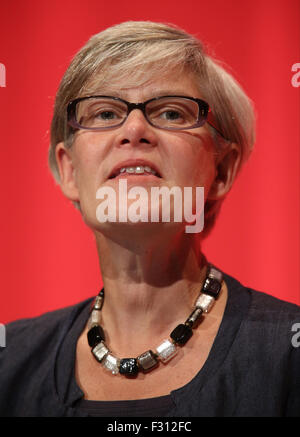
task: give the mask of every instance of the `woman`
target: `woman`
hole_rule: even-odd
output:
[[[78,209],[95,236],[104,287],[96,298],[34,319],[15,322],[7,326],[7,348],[1,352],[1,379],[0,410],[2,415],[69,416],[300,416],[299,350],[291,344],[291,328],[300,318],[300,308],[247,288],[209,263],[201,251],[201,243],[211,230],[221,205],[242,166],[250,155],[254,141],[254,117],[251,102],[231,76],[205,53],[199,41],[178,28],[150,22],[128,22],[110,28],[91,38],[75,57],[64,76],[57,94],[51,130],[50,167],[64,194]],[[173,195],[155,197],[154,188]]]

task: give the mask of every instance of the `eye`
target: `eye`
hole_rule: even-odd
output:
[[[102,120],[111,120],[117,118],[117,114],[111,110],[101,110],[103,111],[99,111],[95,113],[94,114],[94,118],[100,118]]]
[[[175,107],[175,105],[170,106],[172,105],[165,106],[166,105],[159,107],[154,107],[149,111],[149,115],[151,119],[157,123],[180,123],[185,122],[185,121],[187,117],[186,111],[185,110],[181,108]]]
[[[165,105],[159,108],[155,108],[153,112],[151,111],[150,117],[154,124],[161,126],[183,126],[188,123],[191,117],[187,110],[177,105],[172,104],[172,105],[165,106]]]
[[[191,101],[187,99],[178,97],[162,97],[149,102],[147,109],[147,115],[153,125],[160,127],[175,128],[181,128],[192,125],[197,121],[198,105]]]
[[[92,127],[105,127],[114,125],[120,123],[126,116],[126,112],[125,108],[115,105],[107,104],[105,101],[103,105],[100,101],[100,104],[94,105],[88,108],[84,115],[84,123]]]
[[[76,119],[80,125],[85,128],[107,128],[120,125],[126,117],[127,113],[127,105],[118,99],[107,97],[97,97],[83,98],[76,107]]]
[[[182,118],[182,114],[178,111],[174,110],[167,110],[163,112],[162,112],[160,116],[162,118],[167,119],[165,120],[170,120],[172,121],[177,120]]]

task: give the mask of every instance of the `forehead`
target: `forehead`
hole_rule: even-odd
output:
[[[118,79],[112,78],[110,81],[108,72],[104,81],[101,77],[94,76],[92,83],[85,89],[85,95],[106,95],[119,97],[134,102],[141,102],[156,97],[170,95],[180,95],[201,98],[200,87],[194,74],[188,71],[182,71],[176,74],[176,70],[160,75],[147,73],[147,78],[140,77],[140,71],[137,75],[133,72]]]

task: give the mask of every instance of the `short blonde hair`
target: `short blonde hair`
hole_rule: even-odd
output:
[[[237,144],[240,148],[241,154],[240,169],[251,153],[255,140],[255,117],[252,103],[235,79],[225,69],[220,62],[214,59],[206,53],[202,44],[198,39],[175,26],[147,21],[129,21],[111,27],[91,37],[88,41],[75,56],[61,81],[56,97],[53,117],[51,125],[51,142],[49,150],[49,165],[56,182],[60,181],[55,154],[56,145],[63,141],[68,148],[72,146],[74,131],[67,123],[67,106],[70,101],[78,97],[90,95],[102,86],[117,87],[121,80],[126,78],[126,87],[140,86],[156,78],[169,74],[175,70],[177,75],[185,71],[193,72],[202,97],[212,109],[215,125],[229,141]],[[221,206],[223,199],[212,201],[205,205],[205,228],[202,234],[207,235],[214,223]],[[220,148],[226,147],[226,142],[209,126],[215,142],[217,153]]]

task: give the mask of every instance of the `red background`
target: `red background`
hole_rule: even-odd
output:
[[[0,263],[1,281],[0,322],[4,323],[22,317],[34,316],[46,311],[72,304],[96,294],[101,284],[101,279],[93,236],[83,223],[79,214],[55,185],[47,168],[48,134],[55,94],[60,80],[72,57],[91,35],[119,22],[130,20],[149,20],[173,23],[202,39],[220,59],[226,62],[255,104],[258,117],[256,147],[251,159],[242,172],[224,204],[221,216],[215,229],[204,245],[205,252],[209,260],[247,285],[292,302],[300,303],[299,278],[299,200],[300,88],[291,87],[292,65],[300,61],[300,0],[215,0],[210,2],[186,0],[182,2],[153,0],[149,2],[133,1],[23,0],[2,3],[0,7],[0,62],[5,65],[7,74],[6,87],[0,88],[1,192],[1,238],[2,246]]]

